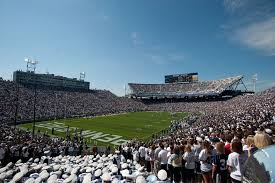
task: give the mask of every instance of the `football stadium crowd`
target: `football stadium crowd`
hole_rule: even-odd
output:
[[[17,105],[17,121],[30,121],[33,119],[34,107],[34,101],[35,105],[36,120],[40,121],[44,120],[82,116],[89,116],[109,114],[127,112],[131,112],[143,110],[145,109],[145,105],[139,102],[137,102],[128,98],[118,97],[109,91],[105,90],[91,90],[87,92],[57,90],[46,88],[37,88],[35,93],[35,88],[25,87],[14,82],[10,81],[0,80],[0,122],[5,123],[14,121],[16,107]]]
[[[146,84],[130,83],[129,85],[133,92],[133,95],[140,96],[147,96],[147,95],[151,96],[152,94],[156,96],[166,96],[173,95],[178,96],[176,95],[182,96],[203,95],[215,95],[219,94],[231,85],[236,82],[242,78],[242,76],[237,76],[235,77],[231,77],[219,80],[207,81],[196,82],[190,83],[176,83],[154,84]]]
[[[275,127],[274,123],[275,101],[275,87],[253,95],[239,96],[226,101],[206,102],[187,102],[155,103],[147,104],[129,99],[117,97],[107,91],[95,91],[95,93],[88,93],[65,91],[37,90],[37,111],[38,119],[51,118],[58,116],[62,117],[66,114],[71,117],[81,114],[95,115],[122,112],[145,110],[178,112],[176,111],[188,111],[197,116],[177,121],[173,121],[170,127],[166,132],[156,136],[146,143],[134,140],[120,146],[115,151],[98,152],[96,146],[89,147],[80,136],[63,138],[51,137],[44,134],[39,134],[32,136],[31,132],[13,128],[7,125],[4,121],[12,121],[14,114],[14,107],[17,97],[15,82],[0,81],[1,122],[0,136],[1,140],[0,149],[0,159],[1,163],[0,174],[0,182],[98,182],[134,182],[139,183],[152,182],[173,182],[177,183],[184,182],[224,183],[229,182],[237,183],[243,181],[247,166],[250,159],[258,156],[261,150],[272,146],[275,141]],[[32,119],[32,110],[33,90],[20,86],[19,109],[19,119]],[[259,169],[253,174],[264,172],[258,178],[262,182],[270,182],[271,169],[263,170]],[[250,173],[248,178],[252,178]]]

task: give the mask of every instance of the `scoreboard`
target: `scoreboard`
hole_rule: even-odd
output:
[[[184,83],[189,82],[187,83],[193,82],[197,82],[198,80],[198,73],[184,73],[186,74],[182,74],[166,75],[165,78],[165,83]]]

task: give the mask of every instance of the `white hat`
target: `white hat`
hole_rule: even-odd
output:
[[[50,150],[46,151],[44,151],[44,155],[45,153],[46,155],[50,153]]]
[[[59,170],[61,166],[58,164],[59,165],[54,165],[53,168],[54,172],[55,171]]]
[[[69,176],[67,174],[63,174],[62,177],[64,179],[68,178]]]
[[[265,129],[265,132],[270,135],[271,134],[272,136],[272,130],[270,129]]]
[[[45,166],[41,169],[43,170],[47,170],[51,167],[49,166]]]
[[[115,153],[118,154],[121,152],[118,150],[116,150]]]
[[[39,162],[39,158],[36,158],[34,161],[34,163],[38,163]]]
[[[90,167],[88,167],[86,170],[87,173],[90,173],[94,170]]]
[[[138,176],[136,179],[136,183],[146,183],[146,179],[142,176]]]
[[[15,166],[19,166],[18,167],[23,165],[23,163],[16,163]]]
[[[121,175],[124,177],[128,175],[129,175],[129,170],[127,169],[123,169],[125,170],[120,171]]]
[[[92,165],[93,167],[97,167],[98,163],[97,162],[93,162]]]
[[[101,177],[103,181],[110,181],[111,179],[111,175],[109,173],[105,172]]]
[[[102,168],[103,166],[102,162],[101,164],[100,162],[97,166],[97,168]]]
[[[123,163],[121,166],[122,169],[126,169],[128,166],[128,164],[127,163]]]
[[[39,175],[38,173],[34,173],[30,175],[30,178],[33,178],[35,179],[40,176]]]
[[[165,170],[161,169],[158,173],[158,175],[157,175],[160,180],[163,181],[167,179],[167,172]]]
[[[114,166],[113,168],[112,166],[111,172],[113,173],[117,173],[118,172],[118,168]]]
[[[37,165],[32,169],[37,170],[41,169],[42,165],[43,164],[39,164]]]
[[[137,170],[142,166],[140,164],[136,164],[135,167],[136,171]]]
[[[104,167],[102,170],[102,172],[103,174],[107,172],[108,173],[109,172],[107,167]]]
[[[96,176],[94,177],[98,177],[101,176],[102,172],[101,169],[97,169],[94,174]]]

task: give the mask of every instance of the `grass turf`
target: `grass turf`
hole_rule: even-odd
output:
[[[120,135],[124,139],[128,140],[133,138],[141,140],[147,140],[151,138],[152,134],[156,134],[169,127],[171,120],[176,119],[181,119],[187,116],[188,114],[183,112],[181,113],[173,113],[173,114],[166,112],[135,112],[131,113],[121,114],[106,116],[100,116],[92,118],[63,119],[36,123],[36,125],[42,124],[46,124],[48,125],[56,123],[61,123],[65,126],[74,127],[80,129],[101,132],[108,134],[116,135]],[[24,124],[18,126],[21,128],[28,129],[32,130],[32,123]],[[52,133],[50,129],[40,127],[36,127],[36,130],[40,130],[42,132],[48,131],[48,134]],[[61,132],[55,131],[54,135],[63,137],[67,134],[65,132]],[[107,143],[99,142],[99,145],[105,145],[109,143]],[[75,132],[71,131],[71,136],[73,136]],[[88,140],[91,144],[94,141]]]

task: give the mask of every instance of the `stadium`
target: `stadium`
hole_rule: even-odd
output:
[[[41,74],[35,73],[35,69],[31,68],[26,71],[14,71],[13,81],[0,80],[1,104],[1,149],[9,148],[13,153],[2,158],[1,162],[4,169],[12,169],[13,165],[8,162],[14,162],[16,168],[28,164],[27,170],[20,170],[17,174],[3,171],[0,177],[1,181],[11,179],[15,182],[19,180],[33,181],[39,179],[46,180],[47,178],[62,181],[73,179],[80,181],[77,175],[82,176],[81,180],[89,179],[92,172],[95,177],[91,179],[105,179],[112,175],[112,179],[124,179],[130,181],[138,181],[137,177],[142,176],[148,179],[167,179],[167,173],[169,169],[160,164],[160,167],[154,166],[150,163],[151,154],[158,150],[162,152],[163,145],[171,149],[173,144],[181,146],[191,144],[199,144],[204,140],[212,144],[222,141],[227,142],[233,138],[244,139],[258,131],[274,138],[274,119],[275,87],[256,94],[246,89],[241,76],[230,77],[211,81],[198,81],[198,73],[193,73],[169,76],[165,76],[165,84],[147,84],[129,83],[130,93],[124,97],[119,97],[109,91],[89,89],[89,82],[79,79],[72,79],[51,74]],[[85,164],[71,170],[63,163],[69,161]],[[112,165],[108,174],[108,168],[102,169],[98,168],[101,162]],[[164,175],[149,176],[150,172],[161,170]],[[43,169],[41,162],[46,160],[53,162]],[[136,167],[136,172],[130,175],[127,170],[132,166]],[[241,82],[246,90],[235,90]],[[125,163],[113,164],[114,159]],[[59,172],[51,175],[46,171],[55,171]],[[85,157],[93,158],[88,161]],[[118,171],[112,168],[118,167]],[[159,146],[156,150],[154,146]]]
[[[275,4],[274,0],[253,0],[187,1],[177,0],[173,1],[161,0],[153,1],[141,0],[131,1],[75,0],[19,1],[1,0],[0,6],[0,183],[275,183],[275,177]]]

